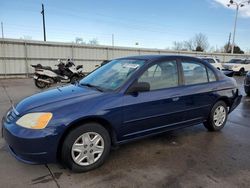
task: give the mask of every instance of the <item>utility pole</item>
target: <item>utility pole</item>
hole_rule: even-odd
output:
[[[114,34],[112,34],[112,46],[114,49]]]
[[[239,9],[239,5],[237,5],[236,8],[236,13],[234,26],[233,35],[233,39],[232,43],[231,54],[235,53],[234,52],[235,42],[235,37],[237,22]]]
[[[43,31],[44,37],[44,41],[46,41],[46,35],[45,22],[44,8],[44,6],[42,3],[42,9],[41,13],[43,17]]]
[[[112,58],[114,58],[114,34],[112,34]]]
[[[3,22],[1,22],[1,28],[2,34],[2,38],[4,38],[4,33],[3,26]]]
[[[229,34],[229,38],[227,48],[227,53],[228,53],[230,45],[231,39],[231,31]]]

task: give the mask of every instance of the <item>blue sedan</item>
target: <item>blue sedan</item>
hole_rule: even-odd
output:
[[[208,63],[196,58],[183,56],[162,56],[151,55],[122,58],[113,60],[94,71],[79,82],[74,84],[60,87],[36,94],[23,100],[9,110],[2,121],[3,127],[3,134],[11,152],[17,159],[27,163],[51,163],[59,161],[73,171],[82,172],[94,169],[102,165],[109,154],[111,147],[116,146],[137,139],[171,130],[203,123],[209,131],[219,131],[225,126],[228,116],[240,103],[241,97],[235,80],[226,76]]]

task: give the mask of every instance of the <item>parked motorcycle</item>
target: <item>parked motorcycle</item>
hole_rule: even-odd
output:
[[[49,66],[43,66],[40,64],[34,65],[30,65],[35,69],[35,73],[34,78],[35,84],[38,88],[42,89],[46,87],[49,87],[54,84],[59,83],[73,83],[77,81],[85,76],[83,72],[83,66],[81,65],[75,66],[74,62],[68,60],[66,64],[60,60],[58,60],[59,62],[60,63],[55,66],[59,67],[57,69],[53,69]]]

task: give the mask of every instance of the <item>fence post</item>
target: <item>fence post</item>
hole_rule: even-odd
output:
[[[27,79],[29,77],[29,73],[28,60],[28,56],[27,58],[28,54],[27,49],[27,44],[25,40],[24,42],[24,46],[25,56],[25,60],[26,74]]]
[[[3,60],[2,60],[4,68],[4,78],[6,78],[7,74],[7,64],[5,60],[6,59],[5,56],[5,43],[3,39],[2,43],[3,53]]]
[[[109,60],[109,48],[108,47],[106,48],[107,52],[107,59],[105,60]]]
[[[74,44],[72,42],[71,49],[71,58],[74,62]]]

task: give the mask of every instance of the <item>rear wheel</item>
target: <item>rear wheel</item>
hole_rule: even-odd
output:
[[[35,83],[36,87],[38,87],[39,89],[43,89],[48,85],[44,82],[40,81],[36,79],[35,78]]]
[[[245,74],[245,69],[243,68],[241,68],[239,72],[239,75],[242,76]]]
[[[228,109],[226,103],[222,101],[218,101],[213,107],[210,113],[207,121],[205,123],[204,121],[204,126],[210,131],[218,131],[222,129],[225,126],[228,114]]]
[[[109,153],[111,145],[110,137],[108,131],[102,126],[98,124],[94,123],[88,123],[74,129],[68,134],[64,141],[62,148],[62,161],[67,167],[73,171],[78,172],[83,172],[91,170],[96,168],[102,165],[107,157]]]

